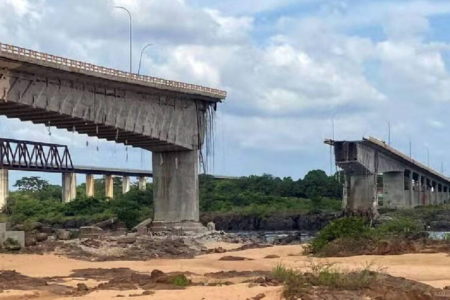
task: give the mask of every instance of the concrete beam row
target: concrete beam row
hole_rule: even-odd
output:
[[[76,198],[76,173],[62,173],[62,198],[63,202],[70,202]],[[0,210],[6,205],[7,199],[9,195],[9,173],[7,169],[0,169]],[[94,197],[94,184],[95,186],[94,176],[91,174],[86,174],[86,197]],[[113,179],[112,175],[105,175],[105,193],[106,197],[113,198],[114,195],[113,190]],[[122,182],[123,187],[122,190],[124,194],[130,191],[130,176],[124,176]],[[145,190],[147,177],[138,177],[138,186],[140,190]]]
[[[63,202],[69,202],[76,198],[76,173],[62,173],[62,196]],[[109,198],[114,198],[114,192],[113,175],[104,175],[105,187],[105,196]],[[95,185],[94,175],[90,174],[86,174],[86,197],[94,197]],[[122,176],[122,190],[123,194],[124,194],[130,191],[130,176]],[[138,185],[140,190],[145,190],[147,177],[138,177]]]

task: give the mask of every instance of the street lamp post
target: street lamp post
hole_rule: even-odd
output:
[[[116,6],[115,8],[121,9],[126,11],[128,13],[130,21],[129,31],[130,47],[130,73],[132,73],[132,16],[129,10],[124,7],[120,6]]]
[[[138,75],[140,75],[141,63],[143,54],[145,49],[150,46],[154,44],[147,44],[142,50],[140,56],[138,71]]]

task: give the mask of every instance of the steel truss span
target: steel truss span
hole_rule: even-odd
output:
[[[63,172],[73,171],[74,169],[70,153],[66,145],[53,144],[0,138],[0,169],[4,169],[30,171]]]

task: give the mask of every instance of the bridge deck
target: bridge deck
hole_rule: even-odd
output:
[[[19,47],[7,44],[0,43],[0,57],[6,58],[15,61],[34,64],[45,67],[77,73],[112,80],[141,85],[159,89],[201,95],[217,100],[223,100],[226,96],[226,92],[221,90],[187,83],[131,73],[71,59],[45,53]]]

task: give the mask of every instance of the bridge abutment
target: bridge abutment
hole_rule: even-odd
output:
[[[181,227],[185,230],[190,231],[202,231],[205,229],[199,222],[199,193],[198,170],[198,150],[191,151],[163,152],[152,152],[154,195],[154,215],[152,229],[153,231],[171,230],[175,227]]]
[[[62,173],[62,201],[65,202],[69,202],[75,199],[76,197],[76,174],[74,173]]]
[[[8,197],[9,197],[9,173],[7,169],[0,169],[0,210],[6,206]]]

